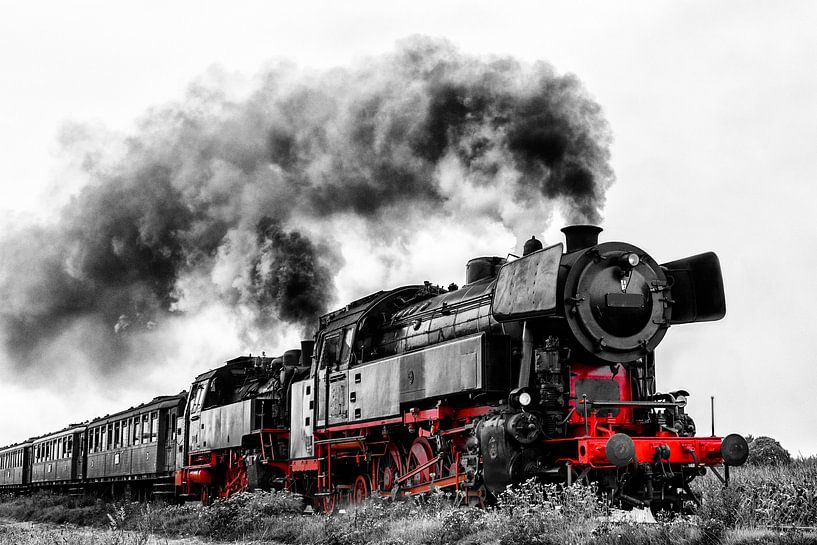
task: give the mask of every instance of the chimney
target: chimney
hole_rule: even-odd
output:
[[[603,229],[595,225],[579,224],[564,227],[560,230],[565,234],[566,242],[566,253],[570,253],[594,246],[598,244],[598,235]]]
[[[301,343],[300,359],[299,364],[301,366],[311,366],[311,359],[313,355],[315,340],[302,340]]]

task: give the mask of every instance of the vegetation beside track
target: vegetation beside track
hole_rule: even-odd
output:
[[[285,493],[245,493],[206,508],[194,503],[181,506],[129,503],[109,503],[90,498],[71,498],[42,493],[26,497],[3,497],[0,503],[0,518],[105,528],[90,541],[77,539],[26,541],[21,529],[0,529],[0,543],[44,543],[145,544],[155,535],[165,539],[195,537],[210,540],[257,543],[376,544],[388,545],[451,544],[473,545],[530,543],[564,545],[578,543],[637,545],[672,543],[684,544],[817,543],[817,457],[776,466],[747,466],[732,471],[732,485],[726,490],[712,474],[695,482],[704,502],[694,515],[663,519],[657,525],[614,522],[607,517],[607,508],[587,486],[565,489],[531,483],[504,492],[498,505],[488,510],[454,507],[449,497],[441,493],[421,500],[393,502],[373,499],[360,508],[325,516],[304,516],[302,499]]]

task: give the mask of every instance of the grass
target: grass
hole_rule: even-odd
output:
[[[817,530],[793,530],[790,526],[817,527],[817,459],[811,458],[780,467],[746,467],[733,471],[732,487],[724,489],[712,474],[695,482],[704,504],[696,514],[648,525],[607,522],[606,509],[590,487],[562,488],[530,482],[505,492],[493,509],[455,508],[449,498],[441,493],[421,500],[394,502],[374,498],[358,509],[331,516],[303,516],[301,499],[281,492],[242,494],[207,508],[194,504],[180,506],[128,503],[107,504],[97,500],[78,500],[45,494],[22,498],[5,498],[0,501],[0,517],[56,523],[68,523],[105,529],[71,541],[37,535],[35,541],[25,540],[40,530],[0,527],[0,543],[88,543],[133,545],[184,538],[262,543],[282,543],[408,545],[432,544],[437,545],[584,544],[617,545],[684,544],[725,545],[817,543]]]

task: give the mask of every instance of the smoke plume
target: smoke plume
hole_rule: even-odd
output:
[[[544,61],[528,66],[510,58],[484,58],[465,55],[444,41],[412,37],[391,53],[347,68],[311,73],[282,62],[271,66],[241,87],[217,72],[193,84],[183,100],[148,110],[132,133],[96,146],[92,128],[76,125],[65,128],[62,140],[87,180],[51,225],[20,228],[0,241],[3,260],[0,270],[0,332],[8,355],[22,369],[37,365],[66,331],[82,327],[85,342],[75,348],[107,371],[136,361],[132,336],[164,329],[170,321],[192,316],[217,303],[246,331],[264,332],[292,323],[311,333],[317,317],[336,303],[335,273],[344,268],[344,233],[326,230],[348,222],[363,225],[372,245],[403,244],[431,218],[469,221],[476,217],[497,221],[523,238],[522,226],[542,225],[556,206],[572,221],[598,222],[606,190],[614,179],[609,164],[610,131],[600,109],[573,75],[559,75]]]

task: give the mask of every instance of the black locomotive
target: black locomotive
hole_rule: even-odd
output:
[[[484,503],[511,483],[533,478],[565,483],[593,480],[614,503],[679,509],[685,501],[697,501],[688,484],[708,468],[736,466],[743,464],[749,451],[742,436],[700,437],[685,410],[687,391],[657,392],[655,349],[671,325],[718,320],[726,314],[719,260],[712,252],[661,264],[641,249],[627,242],[598,242],[599,227],[582,225],[563,228],[568,242],[544,248],[535,238],[527,242],[522,258],[475,258],[467,264],[465,286],[443,288],[427,283],[374,293],[322,317],[314,339],[278,357],[239,357],[196,378],[189,395],[157,399],[149,405],[0,450],[1,487],[56,485],[76,487],[146,483],[147,491],[207,501],[252,488],[281,487],[299,491],[329,512],[339,500],[357,502],[373,494],[397,498],[444,488],[468,503]],[[61,479],[38,480],[42,461],[53,464]]]

